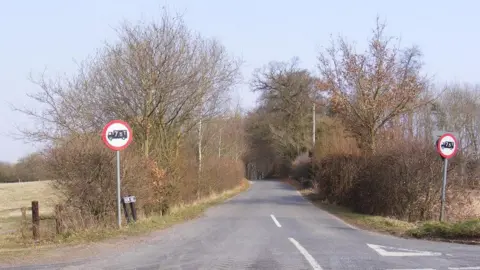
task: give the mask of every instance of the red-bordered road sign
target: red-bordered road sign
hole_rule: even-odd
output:
[[[133,133],[131,127],[125,121],[119,120],[112,120],[103,128],[102,135],[102,139],[109,149],[116,151],[120,151],[128,147],[128,146],[132,141],[133,137]]]
[[[437,152],[444,158],[448,159],[453,157],[457,153],[458,147],[458,142],[456,138],[453,134],[449,133],[445,133],[438,139],[437,144]]]

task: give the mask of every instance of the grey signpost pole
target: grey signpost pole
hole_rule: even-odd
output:
[[[443,158],[444,162],[443,175],[442,192],[441,199],[441,208],[440,217],[440,221],[441,223],[444,219],[445,206],[446,194],[447,175],[448,161],[448,159],[447,158]]]
[[[121,189],[120,166],[120,151],[117,150],[116,152],[116,156],[117,162],[116,161],[117,171],[117,214],[118,226],[121,227]]]
[[[437,153],[438,152],[442,158],[444,162],[443,171],[441,202],[441,206],[439,220],[441,222],[443,222],[445,218],[445,213],[446,193],[447,183],[448,163],[448,159],[453,157],[456,153],[458,149],[458,142],[455,136],[451,133],[443,133],[436,142]]]
[[[120,171],[121,173],[120,160],[120,151],[125,149],[132,141],[133,137],[133,133],[131,128],[128,123],[122,120],[112,120],[104,126],[102,133],[102,139],[106,146],[112,150],[116,152],[116,156],[117,194],[117,220],[118,226],[120,229],[122,218],[121,209],[122,205],[121,196],[121,178]]]

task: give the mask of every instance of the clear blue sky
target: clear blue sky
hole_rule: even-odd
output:
[[[272,60],[287,60],[297,55],[305,68],[315,70],[317,52],[323,45],[327,45],[330,34],[341,34],[363,46],[378,15],[387,20],[388,34],[402,37],[404,45],[418,44],[425,54],[426,72],[434,76],[438,82],[452,81],[479,82],[480,38],[480,15],[480,1],[435,1],[431,0],[385,1],[364,0],[360,1],[280,0],[244,0],[240,1],[226,0],[197,1],[189,0],[162,1],[144,0],[93,0],[71,1],[50,0],[34,1],[2,1],[0,8],[0,91],[1,95],[0,118],[3,140],[0,149],[0,160],[13,162],[22,156],[35,150],[35,146],[9,138],[8,133],[14,131],[14,123],[29,125],[29,120],[21,115],[11,112],[8,102],[18,105],[35,106],[24,94],[37,90],[27,79],[29,71],[39,72],[47,68],[48,74],[75,72],[75,60],[82,60],[102,45],[102,41],[115,39],[113,28],[123,19],[136,21],[141,18],[152,18],[159,15],[162,6],[184,13],[184,18],[189,26],[207,36],[218,38],[234,54],[242,57],[246,62],[243,69],[244,78],[248,80],[254,68],[262,66]],[[255,97],[244,84],[237,89],[244,107],[251,108],[255,105]]]

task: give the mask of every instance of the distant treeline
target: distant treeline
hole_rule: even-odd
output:
[[[34,153],[20,159],[18,162],[12,164],[4,162],[0,162],[0,183],[17,182],[26,182],[44,180],[49,178],[45,164],[45,160],[40,153]]]

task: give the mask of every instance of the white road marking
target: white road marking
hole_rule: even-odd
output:
[[[447,269],[452,270],[480,270],[480,266],[475,266],[477,267],[450,267]],[[437,270],[433,268],[412,268],[410,269],[386,269],[389,270]]]
[[[313,268],[315,270],[323,270],[322,268],[316,261],[308,252],[304,247],[299,244],[296,240],[292,238],[288,238],[295,246],[305,258],[308,262]]]
[[[389,270],[437,270],[433,268],[410,268],[408,269],[386,269]]]
[[[272,213],[271,215],[270,215],[272,219],[276,225],[277,227],[281,227],[281,225]]]
[[[367,243],[367,246],[371,248],[379,254],[379,255],[384,256],[392,256],[396,257],[411,256],[439,256],[442,254],[437,252],[422,251],[391,247],[376,245]],[[389,251],[386,249],[393,249],[398,251]]]

